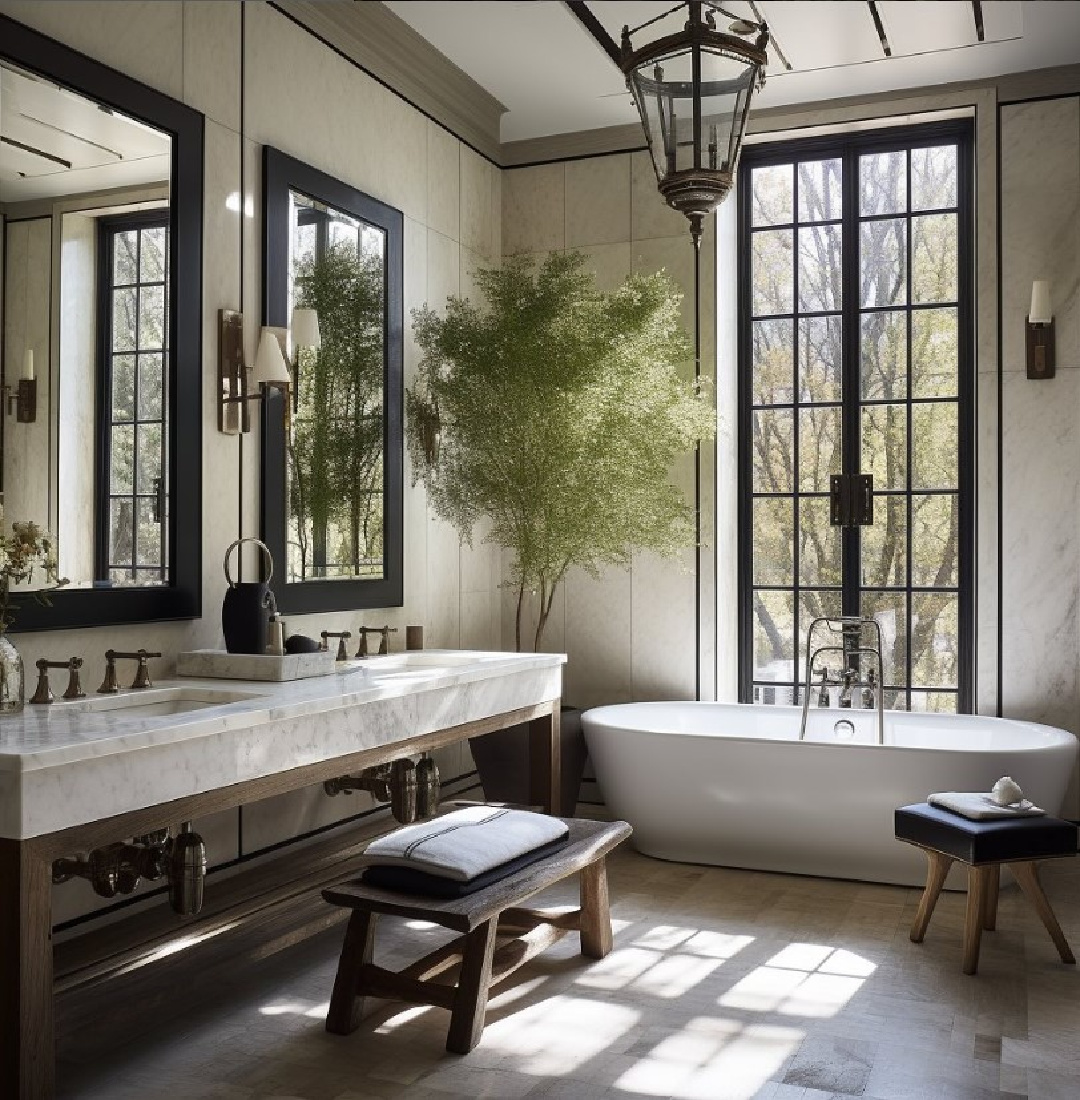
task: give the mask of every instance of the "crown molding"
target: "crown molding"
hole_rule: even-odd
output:
[[[640,125],[636,123],[624,125],[559,134],[504,143],[501,148],[502,167],[511,168],[550,162],[637,151],[646,149],[644,133]]]
[[[501,165],[500,118],[507,108],[384,5],[372,0],[274,0],[273,6],[331,46],[394,92],[496,165]]]

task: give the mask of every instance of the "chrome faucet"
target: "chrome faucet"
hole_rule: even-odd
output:
[[[879,689],[883,679],[881,628],[876,619],[855,617],[819,617],[812,621],[807,631],[805,676],[799,741],[805,739],[815,662],[819,656],[834,652],[841,655],[843,672],[832,678],[827,668],[822,668],[818,699],[818,706],[828,706],[828,687],[834,684],[841,687],[838,706],[847,709],[852,707],[856,691],[861,689],[859,697],[863,707],[868,709],[876,704],[878,719],[878,744],[884,744],[883,692]],[[813,645],[815,630],[822,625],[831,633],[840,635],[840,644]],[[860,678],[859,671],[863,653],[874,659],[874,667],[868,669],[865,681]],[[873,630],[876,640],[875,645],[862,645],[864,627]]]

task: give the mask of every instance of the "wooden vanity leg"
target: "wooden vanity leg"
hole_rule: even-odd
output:
[[[561,816],[561,754],[560,731],[560,703],[556,700],[551,714],[531,721],[529,735],[529,792],[530,803],[542,806],[546,812],[555,816]]]
[[[48,1100],[53,1097],[55,1068],[51,915],[51,868],[47,859],[37,855],[35,842],[0,839],[0,1096],[14,1100]]]
[[[367,911],[353,910],[346,931],[326,1020],[326,1031],[344,1036],[350,1034],[359,1026],[363,1007],[363,998],[358,995],[359,977],[362,967],[372,961],[377,915]]]
[[[605,858],[601,857],[580,871],[580,932],[581,954],[599,960],[611,952],[613,942]]]
[[[925,887],[910,934],[911,941],[917,943],[922,942],[945,880],[951,866],[954,861],[951,857],[929,849],[924,849],[928,862],[928,873]]]
[[[446,1048],[451,1053],[466,1054],[476,1046],[482,1036],[491,977],[494,946],[499,918],[495,917],[479,925],[466,935],[462,964],[453,1006]]]

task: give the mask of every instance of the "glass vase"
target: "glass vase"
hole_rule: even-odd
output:
[[[14,645],[6,635],[0,634],[0,715],[19,713],[23,709],[25,697],[25,677],[22,657]]]

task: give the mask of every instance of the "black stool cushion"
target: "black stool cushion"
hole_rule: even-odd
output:
[[[924,802],[895,809],[895,838],[949,855],[967,864],[985,864],[1039,859],[1077,854],[1077,828],[1071,822],[1047,816],[975,821]]]

